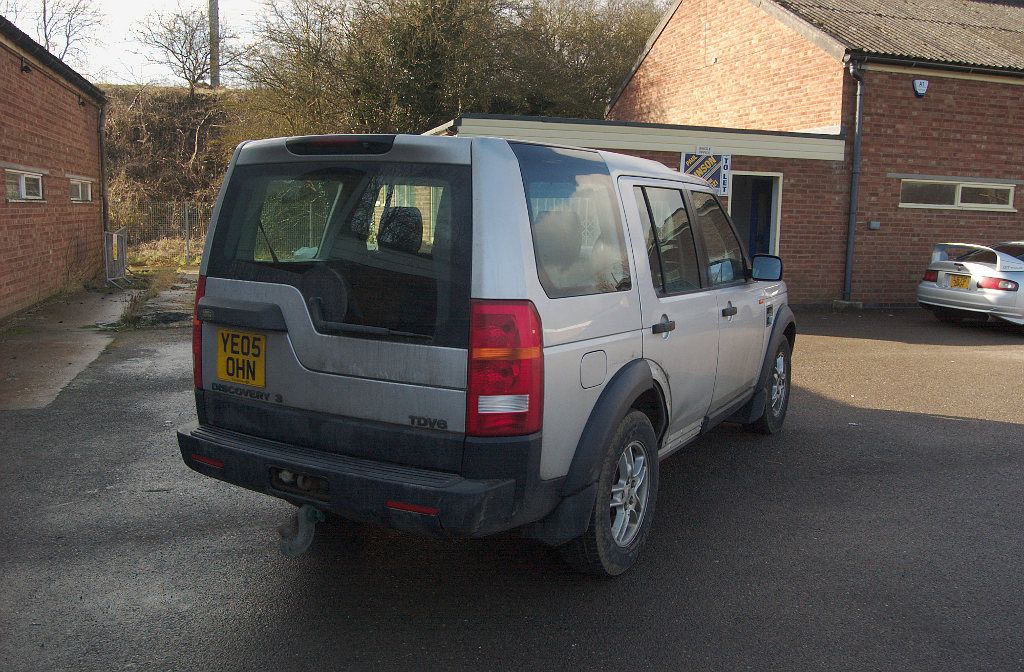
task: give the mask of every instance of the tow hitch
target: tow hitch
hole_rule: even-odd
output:
[[[282,554],[290,558],[298,557],[305,553],[311,545],[314,537],[316,523],[323,522],[325,518],[323,513],[311,505],[305,504],[299,507],[290,523],[278,527],[277,531],[280,538],[279,543],[279,548]]]

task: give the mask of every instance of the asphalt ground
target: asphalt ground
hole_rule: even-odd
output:
[[[1024,667],[1024,332],[1004,326],[944,326],[917,309],[859,314],[802,313],[794,361],[794,388],[785,430],[769,439],[725,425],[663,463],[653,536],[638,566],[615,581],[576,576],[551,550],[508,534],[481,541],[431,541],[372,527],[357,535],[336,527],[321,533],[309,555],[291,561],[276,553],[273,530],[292,512],[290,505],[200,476],[183,466],[172,430],[193,419],[188,329],[125,332],[45,409],[0,412],[0,670],[502,669],[837,670],[1016,670]]]

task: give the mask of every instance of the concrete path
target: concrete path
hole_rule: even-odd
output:
[[[52,402],[63,388],[100,355],[113,338],[110,333],[101,331],[96,325],[118,322],[131,296],[131,292],[83,291],[66,297],[50,301],[31,309],[0,325],[0,410],[33,409],[44,408]]]
[[[166,328],[190,326],[198,276],[193,273],[179,273],[175,282],[168,288],[149,300],[139,313],[138,318],[138,326],[143,327],[162,327]]]

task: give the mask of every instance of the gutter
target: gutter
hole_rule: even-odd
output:
[[[850,63],[855,60],[861,64],[873,63],[877,64],[951,71],[969,74],[1024,78],[1024,71],[1010,68],[1005,69],[999,68],[958,64],[908,58],[877,56],[870,55],[863,52],[850,51],[846,58]]]
[[[853,151],[851,173],[847,238],[843,294],[843,300],[847,302],[851,301],[852,293],[852,281],[858,208],[859,182],[861,171],[861,147],[863,123],[864,95],[864,72],[862,60],[849,60],[848,71],[857,83],[855,123],[853,137]]]

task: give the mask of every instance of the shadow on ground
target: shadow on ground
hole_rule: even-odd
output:
[[[946,323],[938,321],[929,311],[921,308],[897,308],[893,309],[875,309],[837,313],[823,310],[795,309],[800,334],[889,341],[911,344],[938,345],[1024,345],[1024,328],[1001,320],[986,321],[966,321],[959,323]]]

